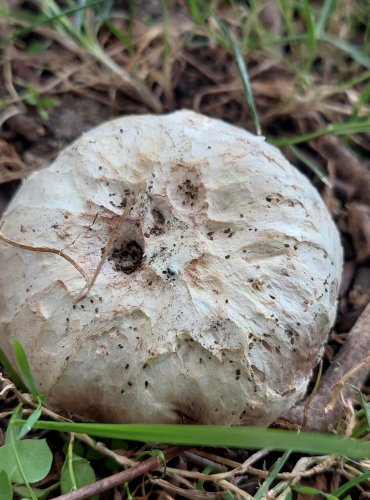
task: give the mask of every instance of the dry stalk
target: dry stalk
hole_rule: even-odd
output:
[[[200,450],[196,449],[192,449],[191,448],[190,453],[196,454],[199,456],[223,465],[226,466],[234,468],[241,466],[242,465],[238,462],[221,456]]]
[[[304,471],[295,472],[279,473],[276,475],[276,479],[281,480],[299,480],[305,478],[311,477],[314,475],[325,472],[337,462],[338,458],[334,456],[328,456],[324,457],[315,457],[315,460],[318,461],[322,460],[320,463]],[[248,471],[250,475],[255,475],[262,478],[267,478],[271,472],[253,468],[255,467],[249,467]],[[310,457],[311,460],[314,457]]]
[[[370,363],[370,355],[368,355],[349,370],[346,373],[335,385],[333,391],[333,395],[331,399],[324,409],[324,412],[327,413],[333,411],[334,407],[342,392],[345,385],[357,371],[363,368]]]
[[[244,462],[232,470],[223,473],[209,474],[205,474],[197,472],[192,471],[169,468],[167,468],[167,471],[184,477],[193,478],[200,480],[209,481],[215,481],[219,482],[229,478],[233,477],[238,474],[242,474],[247,472],[251,464],[257,461],[266,456],[269,452],[269,450],[260,450],[251,456]]]
[[[52,253],[64,258],[68,262],[82,275],[86,283],[89,283],[89,277],[85,272],[72,258],[67,255],[63,253],[65,251],[53,248],[41,246],[39,247],[21,243],[11,239],[5,236],[1,231],[3,224],[2,222],[0,225],[0,240],[10,245],[26,250],[43,253]]]
[[[163,479],[151,478],[151,483],[161,487],[161,488],[181,497],[185,498],[197,500],[210,499],[215,500],[220,498],[219,493],[210,492],[202,491],[197,490],[193,487],[187,489],[174,485],[167,481]]]
[[[333,456],[320,456],[316,457],[310,457],[310,463],[314,461],[318,464],[311,468],[302,472],[297,472],[278,473],[276,477],[279,480],[290,480],[303,477],[304,478],[309,477],[322,472],[330,467],[337,462],[337,457]],[[195,454],[213,461],[237,469],[243,465],[239,463],[214,454],[207,453],[201,450],[190,450],[192,454]],[[266,478],[270,475],[269,471],[259,469],[255,468],[251,465],[249,465],[247,470],[248,474],[257,476],[262,478]],[[255,454],[249,458],[255,457],[257,462],[261,457]],[[183,471],[179,471],[180,474]]]
[[[187,490],[183,488],[178,487],[162,479],[152,479],[151,482],[171,492],[189,499],[220,499],[220,493],[215,493],[203,491],[199,491],[193,488]],[[247,500],[252,500],[253,498],[251,495],[234,484],[230,482],[225,480],[217,481],[217,485],[225,491],[231,491],[237,495],[237,498],[241,498]],[[212,482],[212,475],[209,475],[207,480]]]
[[[135,197],[131,197],[127,202],[126,206],[123,211],[116,226],[111,235],[106,245],[97,268],[94,273],[86,288],[76,299],[75,303],[77,303],[83,299],[88,295],[92,288],[105,262],[108,257],[119,234],[121,229],[125,222],[135,202]]]
[[[97,268],[94,273],[91,279],[90,279],[85,271],[70,257],[64,253],[65,249],[61,250],[49,247],[35,246],[18,242],[7,237],[2,233],[1,229],[3,225],[3,221],[0,225],[0,240],[15,247],[36,252],[47,253],[52,253],[62,257],[68,262],[82,275],[86,282],[86,286],[82,293],[76,298],[75,303],[77,303],[86,297],[91,290],[113,246],[115,241],[135,202],[135,198],[133,197],[128,200],[127,204],[120,217],[116,227],[112,233],[106,246]],[[96,219],[97,215],[96,215],[93,222],[90,227],[93,225]],[[77,240],[75,240],[68,246],[70,246]]]
[[[143,475],[153,470],[163,466],[162,457],[156,456],[143,461],[128,469],[112,475],[68,494],[58,496],[53,500],[81,500],[114,488]],[[185,449],[181,447],[168,447],[163,453],[165,457],[166,461],[170,460],[181,454]]]
[[[319,369],[315,383],[314,387],[311,393],[307,399],[304,407],[303,416],[303,427],[306,427],[308,418],[308,412],[310,408],[310,405],[318,389],[322,374],[323,365],[323,361],[321,358],[319,364]]]

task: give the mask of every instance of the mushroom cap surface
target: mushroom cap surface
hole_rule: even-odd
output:
[[[303,397],[312,371],[321,353],[334,319],[342,265],[342,252],[338,232],[317,190],[271,144],[237,127],[185,110],[162,116],[128,116],[108,122],[86,133],[60,154],[51,166],[28,177],[4,215],[3,234],[22,244],[59,250],[75,261],[92,278],[114,230],[118,236],[89,294],[80,303],[75,301],[86,285],[84,278],[69,262],[54,253],[30,251],[0,242],[0,346],[14,362],[12,339],[16,336],[25,347],[37,385],[51,408],[87,419],[114,422],[136,422],[268,425]],[[134,203],[121,228],[117,231],[125,205]]]

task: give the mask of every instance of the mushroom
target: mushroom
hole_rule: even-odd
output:
[[[13,362],[12,339],[16,336],[24,345],[39,388],[51,408],[87,419],[115,422],[136,422],[268,425],[304,396],[313,368],[321,355],[335,317],[337,293],[342,267],[342,251],[336,227],[316,189],[272,145],[242,129],[189,111],[181,111],[163,116],[128,116],[110,121],[86,133],[60,154],[51,166],[30,176],[15,196],[3,218],[0,248],[0,345]]]

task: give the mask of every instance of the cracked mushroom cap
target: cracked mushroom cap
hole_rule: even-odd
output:
[[[13,362],[12,339],[16,336],[25,347],[40,391],[47,396],[49,407],[88,419],[115,422],[147,422],[268,425],[302,397],[335,317],[337,293],[342,264],[342,251],[335,225],[315,188],[273,147],[242,129],[192,112],[182,111],[164,116],[130,116],[117,119],[91,130],[62,152],[51,166],[28,177],[5,213],[2,231],[7,237],[25,245],[56,249],[69,256],[91,279],[105,253],[107,257],[90,292],[83,300],[76,302],[87,282],[73,265],[54,253],[30,251],[0,241],[0,345]],[[128,215],[120,227],[123,212],[129,203]],[[115,243],[108,247],[114,233]]]

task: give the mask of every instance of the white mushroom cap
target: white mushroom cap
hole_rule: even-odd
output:
[[[163,116],[127,116],[104,124],[87,133],[60,154],[51,166],[27,179],[7,210],[2,230],[6,236],[24,244],[58,249],[72,258],[91,277],[113,232],[117,226],[125,204],[134,195],[135,202],[91,291],[83,301],[75,302],[85,285],[83,277],[68,261],[54,254],[29,251],[0,242],[0,345],[12,360],[11,338],[17,337],[25,347],[39,388],[48,398],[48,406],[86,418],[114,422],[148,422],[268,425],[302,397],[335,317],[337,292],[342,268],[342,250],[336,228],[316,189],[272,146],[240,128],[188,111],[182,111]]]

